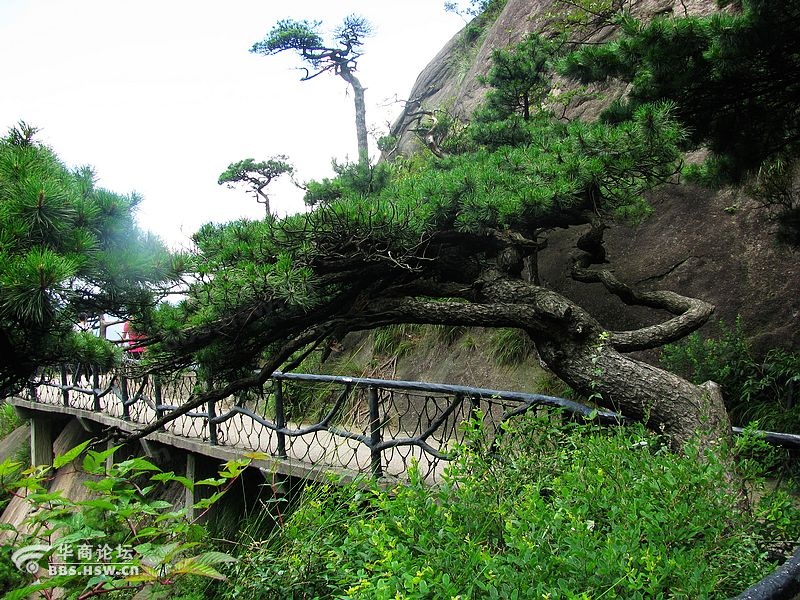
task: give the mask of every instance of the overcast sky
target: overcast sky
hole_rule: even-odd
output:
[[[357,73],[367,90],[367,124],[385,132],[401,106],[384,104],[395,96],[406,98],[418,73],[465,23],[456,15],[445,13],[441,0],[369,0],[280,2],[267,0],[0,0],[0,56],[4,57],[0,115],[2,133],[21,119],[41,129],[39,138],[51,146],[70,167],[89,163],[96,169],[100,185],[120,193],[137,192],[144,196],[138,222],[174,246],[186,245],[189,236],[204,222],[263,217],[263,209],[246,192],[217,186],[217,177],[231,162],[248,157],[263,159],[275,154],[288,154],[302,180],[331,175],[330,159],[356,159],[353,101],[344,80],[328,75],[300,83],[299,59],[289,53],[269,58],[248,53],[251,44],[262,39],[276,21],[285,18],[322,20],[327,32],[350,13],[366,16],[376,30],[365,46]],[[298,211],[302,194],[287,182],[272,186],[272,206],[279,214]]]

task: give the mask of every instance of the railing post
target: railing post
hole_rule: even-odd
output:
[[[37,392],[37,387],[34,381],[30,380],[28,386],[28,390],[29,396],[32,401],[38,401]]]
[[[213,419],[216,418],[216,404],[214,400],[209,400],[207,404],[207,412],[209,439],[209,443],[212,445],[218,445],[218,433],[216,424],[213,423]],[[213,382],[210,377],[205,388],[209,391],[213,389]]]
[[[128,402],[129,400],[128,385],[128,379],[124,375],[120,375],[120,387],[122,402],[122,418],[125,420],[130,420],[130,414]]]
[[[208,400],[208,419],[209,441],[211,445],[218,445],[218,438],[217,425],[212,422],[216,417],[216,409],[214,400]]]
[[[471,405],[470,414],[470,418],[472,419],[476,418],[480,409],[480,396],[471,393],[470,398],[470,407]],[[459,394],[463,399],[463,394]]]
[[[93,396],[93,409],[97,412],[101,412],[101,407],[99,391],[100,384],[99,381],[99,374],[96,367],[94,367],[92,376]]]
[[[275,400],[276,426],[280,429],[285,428],[286,424],[283,397],[283,387],[281,378],[280,379],[275,380],[275,392],[274,390]],[[286,435],[281,431],[277,431],[277,456],[281,458],[287,458],[286,447]]]
[[[156,420],[160,419],[163,415],[164,410],[160,407],[163,406],[161,379],[158,375],[153,375],[154,397],[156,417]]]
[[[381,427],[379,410],[378,387],[372,384],[369,388],[368,398],[369,410],[370,450],[371,454],[371,471],[373,476],[377,478],[383,476],[381,453],[376,447],[381,441]]]
[[[60,371],[62,390],[63,406],[68,407],[69,405],[69,390],[67,389],[68,385],[68,377],[67,368],[66,364],[60,364]]]

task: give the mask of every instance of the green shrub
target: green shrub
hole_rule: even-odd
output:
[[[23,420],[17,413],[13,406],[4,402],[0,402],[0,439],[2,439],[18,427],[23,424]]]
[[[13,406],[4,402],[0,402],[0,441],[15,429],[23,424],[23,420],[17,413]],[[4,510],[11,498],[11,486],[19,480],[19,474],[15,473],[8,473],[0,476],[0,511]],[[30,460],[30,445],[27,442],[14,452],[13,460],[19,464],[28,463]],[[4,586],[3,581],[17,580],[17,578],[8,579],[1,561],[0,562],[0,591]]]
[[[771,571],[774,566],[765,556],[763,541],[799,526],[798,511],[780,495],[764,494],[770,500],[744,512],[726,481],[726,462],[690,447],[684,457],[669,452],[655,435],[638,426],[610,430],[591,425],[556,426],[550,417],[529,417],[509,426],[494,459],[483,444],[480,432],[468,432],[471,443],[449,470],[444,485],[428,487],[412,468],[410,484],[389,489],[356,487],[329,488],[308,497],[288,519],[285,528],[267,542],[251,545],[231,568],[231,585],[225,588],[225,598],[269,597],[274,598],[589,598],[730,597]]]
[[[794,396],[800,391],[800,354],[777,349],[770,350],[761,361],[756,359],[744,333],[741,318],[737,319],[732,329],[720,322],[720,335],[717,339],[701,337],[698,333],[694,333],[680,343],[668,345],[662,349],[661,362],[667,368],[697,384],[710,380],[720,383],[726,405],[735,424],[743,425],[757,419],[763,428],[791,432],[800,432],[800,401],[796,405]]]
[[[208,510],[238,478],[250,460],[229,461],[220,470],[219,477],[193,482],[172,472],[164,472],[144,458],[133,458],[105,466],[120,446],[100,452],[87,449],[89,440],[54,459],[52,467],[41,466],[24,469],[20,462],[7,460],[0,464],[0,490],[20,494],[31,508],[20,528],[7,524],[2,527],[13,541],[12,551],[36,545],[44,552],[24,562],[26,576],[17,576],[21,571],[11,562],[12,554],[6,544],[0,553],[0,585],[6,586],[4,598],[20,600],[41,592],[45,598],[55,594],[71,598],[99,596],[121,590],[132,593],[150,586],[171,587],[175,581],[192,576],[225,579],[215,568],[219,563],[234,560],[231,556],[211,549],[205,529],[189,516],[187,509],[175,508],[173,503],[158,497],[157,492],[171,484],[193,490],[196,485],[208,486],[212,495],[192,505],[199,514]],[[54,469],[77,469],[78,460],[84,473],[91,475],[82,482],[90,493],[88,499],[74,500],[62,489],[48,490]],[[95,568],[123,564],[128,572],[94,572]],[[38,577],[30,583],[31,572]]]
[[[0,545],[0,592],[4,593],[9,591],[15,589],[25,586],[29,578],[28,574],[24,573],[13,564],[11,557],[14,550],[11,546],[5,545]]]
[[[236,563],[231,564],[227,571],[231,585],[225,588],[223,597],[232,599],[269,598],[330,598],[337,588],[337,577],[335,567],[329,563],[329,548],[343,542],[347,526],[359,513],[360,492],[355,487],[317,486],[310,485],[305,488],[299,508],[290,514],[283,527],[265,541],[256,541],[242,550]]]
[[[15,492],[15,486],[23,476],[20,472],[11,472],[0,475],[0,512],[4,511]],[[30,452],[30,445],[27,441],[14,452],[10,459],[12,463],[23,464],[27,465],[31,463]],[[2,576],[0,576],[0,581],[2,581]],[[2,585],[0,585],[0,590],[2,590]]]

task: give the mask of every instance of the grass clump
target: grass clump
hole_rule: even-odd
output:
[[[401,357],[406,355],[412,351],[416,346],[420,336],[422,328],[418,325],[408,324],[400,324],[398,325],[392,325],[376,329],[373,333],[373,349],[375,353],[380,355]]]
[[[456,341],[467,333],[468,328],[463,326],[443,325],[434,325],[430,327],[434,334],[436,340],[449,347],[453,345]]]
[[[520,329],[506,328],[502,328],[495,331],[490,338],[490,348],[492,356],[498,366],[512,367],[522,363],[536,350],[532,340],[529,335]]]

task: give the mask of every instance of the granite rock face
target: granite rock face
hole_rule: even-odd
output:
[[[716,316],[731,324],[739,314],[757,350],[761,351],[774,346],[800,348],[800,273],[797,250],[776,244],[774,227],[757,203],[737,189],[710,190],[688,184],[669,185],[651,194],[654,215],[636,227],[617,226],[605,232],[610,265],[623,280],[650,288],[669,289],[716,304]],[[450,40],[419,76],[408,98],[416,101],[399,116],[391,132],[399,137],[398,151],[407,154],[425,149],[414,129],[412,114],[420,110],[444,109],[465,121],[483,99],[486,89],[478,80],[489,71],[491,50],[517,43],[527,32],[546,30],[549,12],[554,9],[557,0],[509,0],[501,13],[480,37],[467,44],[462,33]],[[611,329],[625,328],[659,320],[664,315],[653,315],[645,310],[631,309],[605,294],[599,285],[575,283],[567,276],[568,256],[581,230],[555,231],[540,258],[543,283],[581,304]],[[660,14],[708,14],[716,10],[715,0],[643,0],[633,3],[635,13],[644,18]],[[600,97],[570,103],[565,114],[567,118],[593,119],[612,100],[625,92],[625,84],[610,82],[592,88]],[[572,84],[558,79],[555,87],[567,92]],[[596,34],[596,41],[614,33],[607,29]],[[714,323],[705,326],[708,334],[714,334]]]
[[[409,131],[413,118],[409,116],[421,108],[428,110],[446,108],[455,116],[466,120],[482,101],[486,91],[479,78],[486,75],[491,65],[491,53],[494,49],[507,47],[519,42],[526,33],[547,31],[549,19],[548,14],[560,9],[560,0],[509,0],[495,21],[487,27],[485,33],[476,39],[468,41],[464,32],[455,35],[419,75],[408,97],[412,104],[396,119],[391,134],[401,136],[400,151],[407,154],[421,147],[416,135]],[[715,0],[630,0],[632,13],[644,18],[660,14],[701,15],[713,12],[716,8]],[[585,102],[578,101],[569,107],[567,116],[589,118],[596,116],[602,108],[624,91],[625,87],[618,84],[594,86],[591,91],[600,91],[603,97]],[[599,31],[589,39],[594,42],[600,41],[613,33],[607,28]],[[559,80],[556,84],[562,83],[565,90],[569,88],[570,83]]]

